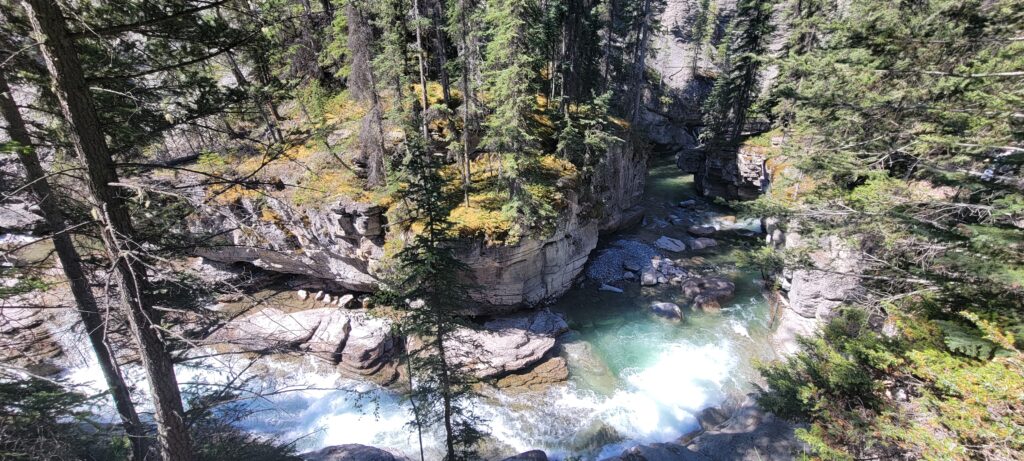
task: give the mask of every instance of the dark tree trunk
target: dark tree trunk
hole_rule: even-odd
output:
[[[450,76],[448,70],[448,46],[442,26],[442,21],[445,16],[444,9],[443,0],[435,0],[434,7],[430,8],[432,21],[434,30],[434,39],[438,64],[439,76],[442,87],[444,103],[447,107],[451,107],[451,87]]]
[[[646,58],[650,33],[651,9],[651,4],[652,0],[643,0],[643,7],[641,17],[639,21],[639,25],[637,48],[634,54],[634,59],[633,78],[634,92],[633,105],[631,111],[631,124],[635,125],[639,117],[644,93],[646,66]]]
[[[419,79],[421,87],[421,110],[426,111],[429,105],[426,71],[426,67],[427,57],[423,43],[422,32],[422,27],[420,23],[420,15],[419,0],[413,0],[413,10],[415,26],[415,35],[416,39]],[[426,118],[421,116],[421,129],[425,142],[429,142],[429,136]]]
[[[58,4],[50,0],[22,0],[40,44],[40,50],[52,80],[53,90],[58,99],[72,145],[86,168],[93,210],[102,225],[102,238],[111,262],[118,289],[148,382],[154,405],[160,451],[165,461],[191,461],[193,457],[190,439],[184,419],[184,411],[171,357],[158,330],[158,318],[147,302],[148,279],[145,265],[138,258],[141,251],[124,199],[111,184],[119,181],[85,80],[77,52],[67,35],[66,26]]]
[[[99,309],[82,265],[81,259],[66,228],[67,223],[47,179],[38,157],[31,145],[31,139],[4,75],[0,71],[0,111],[7,123],[7,130],[10,138],[21,147],[18,157],[26,171],[26,179],[30,184],[44,218],[51,231],[53,244],[64,273],[69,283],[80,316],[89,338],[92,347],[132,447],[132,460],[144,461],[148,448],[145,431],[133,404],[129,388],[124,380],[114,356],[106,340],[104,319]]]

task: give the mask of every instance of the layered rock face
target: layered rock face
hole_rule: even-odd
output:
[[[327,205],[298,206],[269,199],[264,205],[269,211],[258,210],[258,205],[253,200],[242,200],[239,205],[210,208],[201,220],[193,225],[198,231],[210,233],[226,232],[231,240],[223,245],[199,249],[199,255],[223,263],[245,262],[270,271],[302,275],[332,281],[347,289],[366,292],[374,290],[378,281],[374,275],[375,266],[383,256],[385,216],[383,207],[353,202],[338,202]]]
[[[710,2],[716,14],[714,31],[711,36],[703,38],[698,45],[693,26],[699,17],[701,0],[668,0],[658,19],[663,27],[654,36],[652,46],[657,52],[652,54],[647,63],[661,77],[657,88],[650,88],[646,95],[640,120],[651,140],[674,153],[697,146],[697,129],[701,124],[701,104],[713,85],[713,78],[719,71],[713,59],[714,52],[723,35],[735,9],[736,0],[714,0]]]
[[[229,322],[206,339],[207,344],[256,354],[295,353],[310,354],[337,368],[343,375],[360,378],[368,378],[382,384],[389,384],[398,379],[397,354],[400,343],[392,335],[387,321],[371,317],[364,312],[355,312],[334,308],[317,308],[288,313],[275,308],[267,308]]]
[[[558,297],[568,291],[585,266],[591,252],[597,245],[599,234],[616,230],[637,223],[642,216],[641,202],[646,182],[648,153],[624,141],[610,147],[607,157],[594,177],[597,194],[597,218],[586,217],[577,200],[571,200],[568,208],[563,214],[564,218],[553,235],[545,239],[527,238],[515,245],[489,246],[480,241],[472,242],[460,249],[457,256],[472,268],[473,283],[479,287],[471,293],[476,301],[493,306],[513,306],[532,305]]]
[[[737,151],[729,150],[707,152],[697,149],[682,152],[677,158],[677,165],[683,172],[695,175],[695,180],[702,194],[709,197],[719,197],[729,200],[752,200],[765,192],[769,184],[769,175],[766,165],[766,156],[751,148],[741,147]]]
[[[243,198],[237,205],[209,206],[203,218],[192,224],[196,231],[230,236],[223,244],[199,250],[200,256],[224,263],[249,263],[270,271],[308,276],[334,283],[345,289],[363,292],[373,292],[379,284],[377,269],[383,259],[385,239],[401,237],[386,233],[387,221],[384,207],[362,203],[340,201],[328,204],[294,204],[275,199],[258,200]],[[638,205],[642,199],[647,170],[647,152],[626,141],[610,146],[606,159],[594,176],[597,206],[586,211],[576,198],[570,199],[556,232],[546,237],[526,237],[514,245],[488,245],[481,240],[465,241],[457,249],[457,255],[470,267],[472,282],[477,288],[470,293],[478,303],[503,308],[535,305],[562,295],[570,288],[597,244],[599,233],[614,230],[639,221],[642,211]]]
[[[792,250],[802,247],[810,248],[811,267],[786,270],[778,277],[782,290],[776,300],[778,312],[777,327],[773,335],[776,349],[783,354],[790,354],[797,351],[796,337],[813,334],[823,323],[832,318],[837,308],[856,295],[861,288],[859,275],[862,262],[857,252],[837,236],[825,236],[813,241],[807,241],[795,231],[782,233],[772,229],[768,236],[770,242]]]
[[[653,45],[657,50],[649,65],[661,77],[658,87],[650,90],[645,99],[641,122],[653,141],[677,157],[677,164],[684,173],[695,175],[696,182],[704,195],[732,200],[749,200],[762,193],[767,184],[767,176],[764,170],[764,157],[752,150],[743,149],[707,152],[698,144],[697,137],[702,125],[702,105],[714,84],[714,78],[721,72],[714,60],[714,51],[722,39],[735,10],[736,0],[712,0],[716,27],[713,33],[699,44],[693,30],[701,9],[700,0],[667,0],[665,9],[659,19],[664,28],[655,37]],[[777,32],[770,39],[769,50],[774,53],[782,49],[788,32],[776,13]],[[770,66],[761,70],[761,89],[766,89],[779,72],[775,67]]]

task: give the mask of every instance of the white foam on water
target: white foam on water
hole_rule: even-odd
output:
[[[595,459],[616,455],[626,448],[641,443],[668,442],[699,427],[695,414],[704,408],[718,404],[724,399],[723,390],[739,360],[726,339],[716,343],[699,345],[679,340],[650,347],[653,357],[642,366],[624,369],[618,376],[619,387],[607,395],[582,387],[573,382],[552,386],[543,391],[518,394],[499,391],[474,403],[475,411],[487,420],[485,429],[496,439],[518,452],[534,449],[545,449],[556,459],[586,448]],[[298,440],[296,446],[301,451],[348,443],[360,443],[399,451],[418,459],[417,433],[406,424],[413,418],[408,405],[398,394],[368,383],[340,378],[336,374],[318,372],[312,362],[304,363],[265,361],[271,372],[262,371],[255,386],[270,396],[253,399],[249,404],[254,414],[240,422],[242,429],[284,441]],[[246,367],[248,360],[227,360],[219,358],[207,363],[207,367],[178,367],[179,383],[225,383]],[[595,447],[593,441],[573,440],[590,427],[603,424],[614,429],[625,440]],[[97,366],[77,368],[69,377],[75,382],[90,383],[99,390],[105,385]],[[437,449],[435,436],[427,433],[424,437],[429,453]]]

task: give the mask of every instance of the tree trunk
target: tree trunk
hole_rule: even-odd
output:
[[[646,56],[650,32],[651,0],[643,0],[643,7],[639,25],[640,29],[639,34],[637,48],[635,55],[633,82],[635,94],[631,114],[631,125],[635,126],[640,114],[640,110],[644,94],[644,79],[646,68]]]
[[[431,14],[434,30],[434,39],[437,52],[440,82],[442,87],[443,98],[446,106],[451,108],[451,84],[448,69],[447,45],[441,22],[445,15],[443,8],[443,0],[436,0],[435,8],[433,8]]]
[[[470,114],[472,95],[470,92],[471,64],[468,40],[467,38],[468,30],[468,21],[466,17],[466,10],[467,6],[465,0],[460,0],[459,10],[461,30],[461,42],[463,54],[462,73],[463,111],[463,134],[462,138],[463,156],[462,161],[463,165],[463,181],[464,201],[467,207],[470,205],[471,171],[470,152]]]
[[[26,171],[26,176],[47,224],[53,233],[52,240],[60,263],[68,281],[82,321],[99,364],[132,448],[131,459],[141,461],[145,459],[148,448],[145,431],[133,404],[129,388],[124,380],[115,358],[106,341],[104,320],[82,266],[81,259],[66,228],[66,221],[47,179],[38,157],[31,145],[31,139],[4,75],[0,72],[0,111],[7,123],[7,130],[10,138],[21,147],[18,157]]]
[[[22,0],[40,45],[40,50],[51,78],[54,92],[60,104],[71,143],[86,169],[94,214],[98,217],[102,226],[102,238],[113,267],[113,272],[142,364],[147,376],[154,407],[160,450],[165,461],[189,461],[193,459],[192,449],[184,418],[183,406],[171,358],[158,331],[158,319],[146,300],[148,280],[145,266],[137,257],[141,249],[136,237],[124,199],[111,184],[119,181],[73,44],[67,36],[66,26],[58,4],[49,0]]]
[[[422,110],[425,111],[428,107],[428,92],[426,76],[426,58],[422,38],[422,28],[420,22],[419,0],[413,0],[413,10],[415,26],[415,35],[416,39],[419,77],[421,88],[421,100]],[[425,117],[421,116],[421,128],[425,143],[429,141],[429,134]]]

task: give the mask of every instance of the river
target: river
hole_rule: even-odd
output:
[[[732,230],[715,234],[720,246],[692,254],[670,255],[688,269],[728,276],[737,284],[736,296],[717,313],[694,312],[684,308],[684,321],[673,322],[652,315],[647,309],[652,301],[677,302],[680,287],[668,284],[642,288],[638,282],[621,283],[624,293],[599,291],[592,282],[576,288],[548,308],[563,315],[573,331],[562,338],[562,354],[569,364],[570,380],[535,391],[486,391],[472,406],[485,421],[483,428],[490,434],[483,448],[490,456],[505,456],[532,449],[543,449],[553,458],[601,459],[640,443],[673,441],[699,427],[696,415],[701,409],[742,398],[756,378],[753,362],[771,358],[768,308],[754,274],[735,268],[735,252],[757,239],[744,228],[757,228],[756,223],[734,223],[723,209],[689,214],[675,204],[696,197],[691,178],[680,175],[670,158],[653,159],[644,204],[648,218],[646,225],[602,238],[597,253],[621,240],[651,242],[662,235],[684,237],[686,225],[671,225],[662,221],[674,215]],[[359,443],[401,451],[418,460],[417,434],[407,424],[411,418],[407,403],[396,393],[376,386],[317,373],[314,364],[295,361],[274,361],[266,364],[252,385],[271,395],[247,402],[247,410],[256,411],[238,422],[246,430],[285,441],[295,440],[300,452],[344,443]],[[227,374],[212,370],[245,367],[247,360],[222,358],[211,367],[180,367],[179,382],[222,382]],[[102,382],[93,368],[79,370],[74,380]],[[427,459],[440,459],[436,444],[427,445]]]

